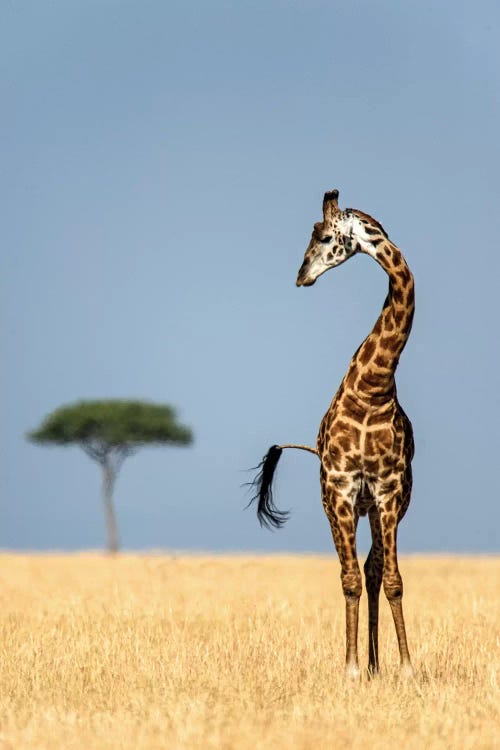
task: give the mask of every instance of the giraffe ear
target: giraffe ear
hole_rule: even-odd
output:
[[[338,205],[338,201],[339,191],[336,189],[327,192],[324,194],[323,205],[323,210],[324,220],[327,221],[333,218],[333,215],[339,210]]]

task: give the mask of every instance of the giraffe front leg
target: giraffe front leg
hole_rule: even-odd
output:
[[[380,523],[382,535],[384,552],[383,581],[384,592],[390,604],[397,636],[402,671],[409,674],[413,674],[408,647],[402,606],[403,584],[398,566],[397,553],[397,519],[396,512],[391,508],[398,507],[398,502],[388,502],[383,505],[380,511]]]
[[[340,492],[328,483],[323,495],[324,506],[330,522],[333,537],[341,565],[341,580],[346,606],[346,664],[345,673],[347,678],[354,679],[359,679],[360,673],[358,658],[358,632],[359,602],[362,590],[361,574],[357,558],[356,547],[356,536],[357,516],[354,512],[352,498],[353,488],[345,488],[345,492]]]

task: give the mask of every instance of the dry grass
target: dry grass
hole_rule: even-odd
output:
[[[408,632],[417,674],[416,682],[398,682],[395,637],[387,603],[382,599],[381,678],[348,687],[343,683],[344,617],[336,560],[316,557],[182,557],[124,555],[116,560],[93,554],[70,556],[20,556],[0,555],[0,746],[1,750],[122,748],[183,750],[288,748],[303,749],[383,748],[487,750],[497,747],[498,707],[497,677],[500,558],[407,558],[402,560]],[[362,656],[366,662],[366,606],[363,602],[361,628]]]

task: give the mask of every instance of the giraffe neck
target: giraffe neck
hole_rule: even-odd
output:
[[[380,233],[377,237],[354,238],[360,251],[370,255],[379,263],[389,276],[389,291],[382,310],[372,330],[353,357],[346,378],[346,385],[356,392],[360,398],[378,403],[395,396],[395,382],[394,377],[400,355],[408,339],[412,324],[414,309],[414,283],[412,274],[400,250],[384,235]]]

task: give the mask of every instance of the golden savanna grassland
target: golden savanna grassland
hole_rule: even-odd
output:
[[[407,627],[416,673],[416,681],[398,681],[395,635],[387,602],[381,597],[381,662],[383,673],[377,679],[347,686],[343,679],[344,637],[344,607],[336,558],[305,556],[284,557],[125,555],[112,559],[96,554],[36,556],[4,554],[0,556],[0,746],[2,750],[109,749],[230,750],[348,748],[381,750],[386,748],[479,750],[500,747],[499,694],[498,690],[499,558],[408,557],[402,559]],[[366,604],[363,600],[360,632],[363,659],[366,663]]]

